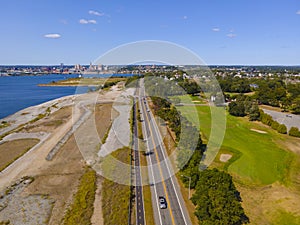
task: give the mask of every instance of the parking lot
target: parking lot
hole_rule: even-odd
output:
[[[291,127],[298,127],[300,130],[300,115],[297,115],[280,112],[273,111],[271,110],[263,109],[264,112],[272,116],[274,120],[282,124],[285,124],[287,128],[288,132],[289,131]]]

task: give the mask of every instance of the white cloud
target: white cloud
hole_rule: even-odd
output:
[[[213,28],[212,31],[217,32],[221,31],[220,30],[220,28]]]
[[[97,11],[91,10],[88,12],[90,15],[100,16],[104,16],[104,13],[101,13]]]
[[[56,39],[61,37],[61,35],[59,34],[48,34],[44,35],[45,38],[49,38]]]
[[[97,24],[97,21],[95,20],[88,20],[88,23],[93,24]]]
[[[298,15],[300,15],[300,10],[299,10],[295,13]]]
[[[227,33],[227,37],[232,38],[236,37],[237,35],[233,33],[229,33],[228,35]]]
[[[79,22],[81,24],[97,24],[97,21],[96,20],[92,20],[80,19]]]
[[[88,24],[88,21],[84,19],[80,19],[79,22],[81,24]]]

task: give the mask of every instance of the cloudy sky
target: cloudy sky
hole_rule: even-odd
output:
[[[127,0],[11,0],[1,1],[0,14],[0,50],[0,65],[15,64],[58,64],[62,62],[66,64],[87,64],[111,49],[126,43],[145,40],[159,40],[172,42],[188,48],[200,56],[206,64],[211,64],[284,65],[300,65],[300,0],[253,0],[249,1],[241,0],[161,0],[143,0],[139,1]]]

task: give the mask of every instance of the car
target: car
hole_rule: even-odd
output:
[[[163,196],[159,196],[159,203],[160,209],[166,209],[167,208],[167,204],[166,200]]]
[[[288,115],[287,113],[286,117],[292,118],[292,115]]]

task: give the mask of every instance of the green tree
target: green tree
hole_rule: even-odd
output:
[[[298,128],[296,127],[291,127],[291,129],[290,129],[288,134],[291,136],[296,137],[300,137],[300,132]]]
[[[297,98],[293,100],[292,105],[292,112],[295,114],[300,114],[300,96],[298,97]]]
[[[237,116],[242,117],[246,115],[245,110],[244,104],[241,102],[235,101],[237,102],[233,102],[229,103],[229,113],[234,116]]]
[[[258,105],[255,103],[254,103],[250,109],[249,112],[249,120],[251,121],[255,121],[259,119],[260,115],[260,113]]]
[[[272,129],[277,130],[280,125],[277,121],[273,121],[271,125]]]
[[[277,129],[278,132],[282,134],[287,134],[287,128],[284,124],[280,124]]]
[[[195,206],[196,204],[196,210],[195,214],[201,222],[201,224],[218,224],[235,225],[248,223],[249,221],[248,217],[245,214],[240,202],[241,200],[240,195],[235,186],[230,175],[216,169],[211,170],[207,170],[200,172],[199,180],[196,186],[195,193],[192,197],[192,201]]]

